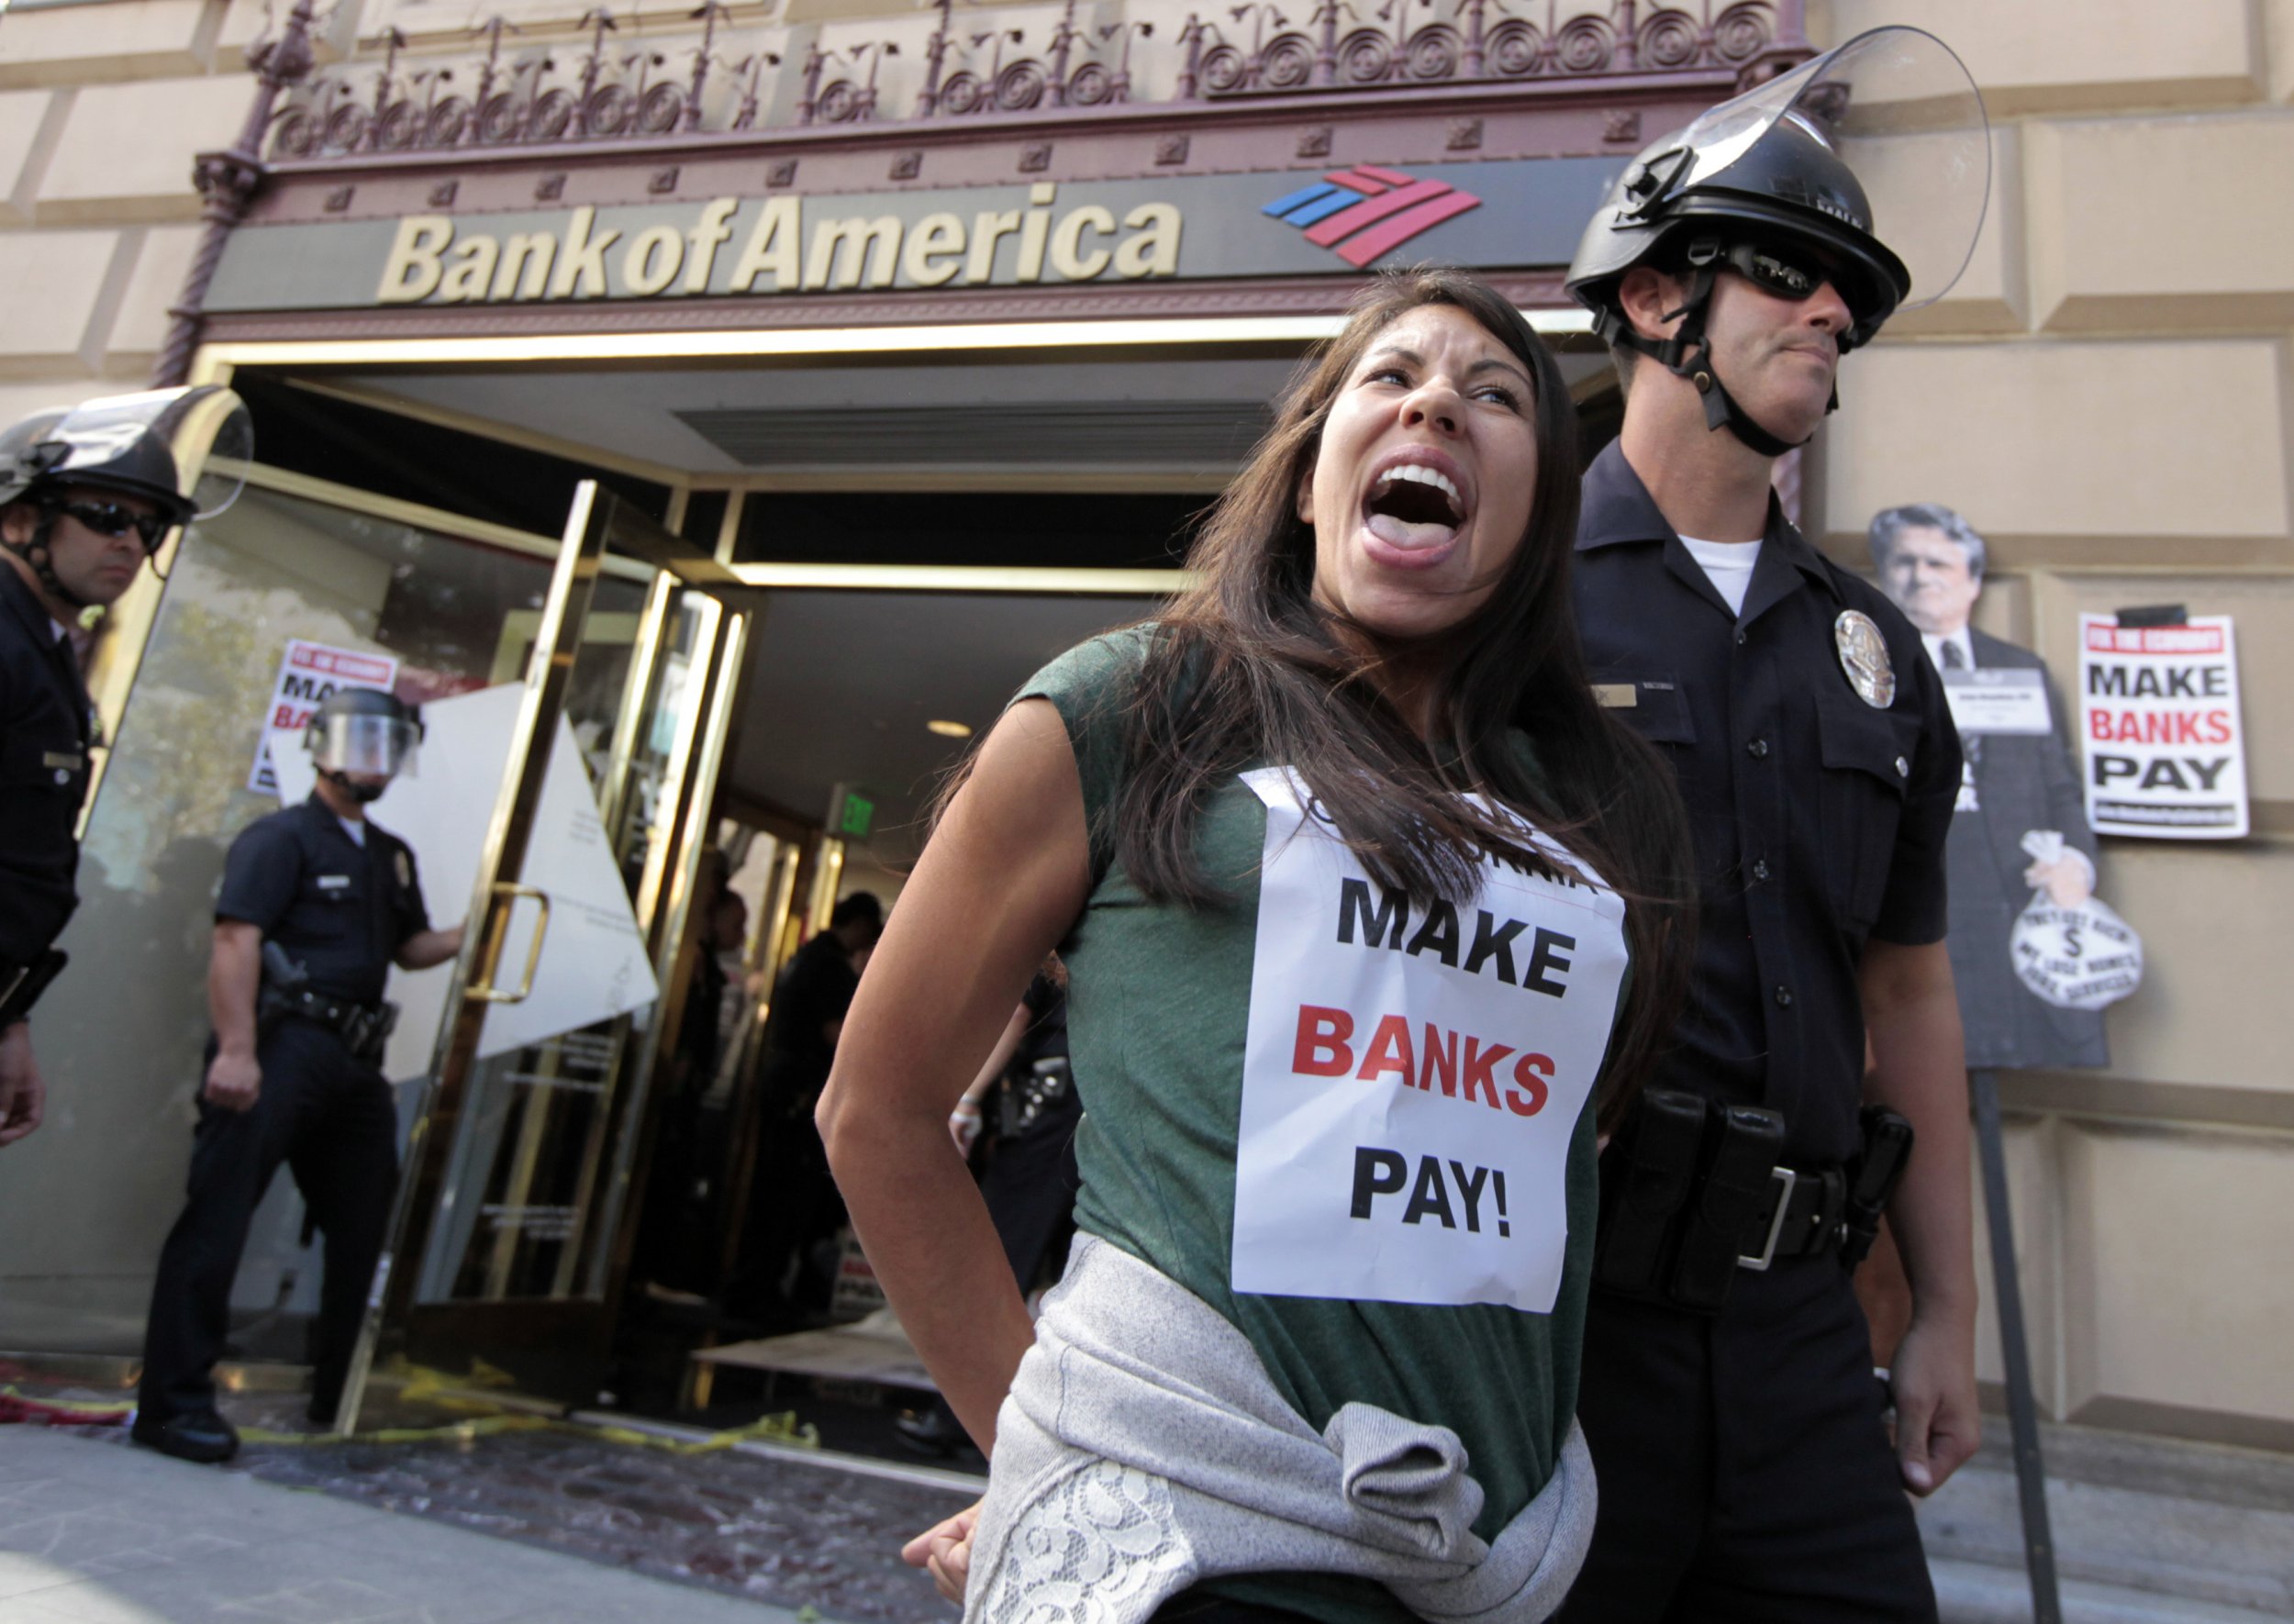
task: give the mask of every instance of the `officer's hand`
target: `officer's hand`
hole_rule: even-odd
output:
[[[29,1135],[40,1126],[44,1113],[45,1085],[31,1047],[28,1024],[18,1021],[0,1033],[0,1146],[6,1146]]]
[[[942,1598],[959,1606],[963,1605],[971,1553],[971,1546],[982,1503],[976,1502],[908,1542],[902,1550],[902,1558],[908,1565],[928,1568]]]
[[[1895,1444],[1903,1483],[1913,1495],[1923,1496],[1932,1493],[1976,1452],[1979,1439],[1972,1328],[1921,1316],[1917,1311],[1891,1362],[1890,1383],[1897,1411]]]
[[[257,1101],[262,1083],[262,1070],[254,1056],[219,1052],[209,1067],[203,1096],[208,1103],[221,1109],[242,1112],[251,1108]]]

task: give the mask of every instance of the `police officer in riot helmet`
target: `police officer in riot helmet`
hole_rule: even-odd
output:
[[[1956,734],[1918,634],[1882,594],[1803,540],[1771,490],[1776,459],[1810,439],[1837,404],[1841,362],[1898,312],[1941,295],[1967,261],[1988,190],[1988,142],[1978,95],[1948,49],[1918,29],[1870,33],[1721,106],[1639,155],[1588,228],[1568,281],[1615,353],[1627,395],[1621,433],[1587,473],[1574,590],[1596,694],[1670,760],[1691,815],[1701,918],[1690,1000],[1670,1055],[1604,1154],[1595,1279],[1578,1404],[1602,1489],[1591,1553],[1561,1617],[1572,1621],[1933,1619],[1935,1604],[1909,1500],[1939,1485],[1977,1445],[1967,1113],[1960,1028],[1944,939],[1943,851],[1961,773]],[[1886,1210],[1904,1257],[1916,1307],[1884,1389],[1848,1276]]]
[[[232,1285],[254,1209],[284,1161],[325,1240],[324,1282],[315,1338],[312,1422],[333,1424],[389,1217],[397,1174],[395,1104],[379,1066],[396,1010],[382,997],[390,965],[418,971],[458,953],[463,929],[431,929],[411,849],[365,815],[396,773],[411,770],[423,729],[418,711],[385,692],[340,688],[317,706],[305,739],[318,772],[311,798],[251,823],[231,844],[217,900],[207,992],[215,1034],[208,1050],[185,1207],[161,1252],[148,1329],[136,1440],[187,1460],[219,1463],[236,1452],[238,1434],[216,1410],[213,1368],[223,1349]]]
[[[170,532],[193,516],[194,502],[183,493],[167,432],[188,401],[222,393],[211,389],[117,397],[37,414],[0,435],[0,1147],[31,1134],[42,1118],[46,1086],[33,1053],[28,1015],[65,959],[53,945],[76,907],[77,826],[96,731],[72,633],[84,615],[118,600]]]

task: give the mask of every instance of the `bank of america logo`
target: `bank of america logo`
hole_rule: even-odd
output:
[[[1480,206],[1482,199],[1439,180],[1421,178],[1370,164],[1359,164],[1350,170],[1328,172],[1321,180],[1264,206],[1263,213],[1303,230],[1308,241],[1331,250],[1349,263],[1360,269],[1435,226]]]

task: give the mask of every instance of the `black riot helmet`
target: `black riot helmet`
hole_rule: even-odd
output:
[[[145,533],[147,552],[155,551],[168,529],[219,513],[235,498],[244,480],[241,466],[252,456],[251,430],[245,407],[231,392],[213,384],[96,398],[74,406],[37,412],[0,434],[0,506],[26,501],[43,510],[33,539],[20,550],[46,589],[68,603],[85,606],[55,577],[48,548],[58,509],[69,490],[115,494],[148,502],[160,514],[163,528]],[[184,480],[175,448],[185,440],[214,462],[192,486]]]
[[[417,751],[426,730],[418,708],[383,690],[343,686],[328,695],[314,710],[304,736],[318,773],[360,801],[373,801],[384,794],[387,783],[355,783],[347,776],[353,773],[385,781],[402,773],[413,775]]]
[[[1595,312],[1598,333],[1612,345],[1643,352],[1698,386],[1711,428],[1728,428],[1754,450],[1775,457],[1792,448],[1744,415],[1714,371],[1704,328],[1708,304],[1718,273],[1735,268],[1773,292],[1803,298],[1829,279],[1850,309],[1851,325],[1839,338],[1843,353],[1868,340],[1892,315],[1934,302],[1955,283],[1970,258],[1988,202],[1991,149],[1982,100],[1965,67],[1943,42],[1918,28],[1893,27],[1875,30],[1709,111],[1686,128],[1652,144],[1629,165],[1587,228],[1566,282],[1570,293]],[[1689,284],[1672,339],[1646,339],[1632,330],[1617,295],[1625,273],[1643,264],[1683,277]]]

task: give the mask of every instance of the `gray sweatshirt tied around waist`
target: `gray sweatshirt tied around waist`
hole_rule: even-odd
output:
[[[1587,1552],[1597,1503],[1592,1461],[1574,1421],[1551,1480],[1489,1544],[1471,1532],[1485,1499],[1457,1434],[1362,1403],[1343,1406],[1319,1434],[1282,1399],[1245,1337],[1212,1307],[1153,1268],[1105,1240],[1079,1235],[1063,1281],[1046,1299],[1036,1338],[999,1412],[989,1489],[973,1542],[964,1624],[1143,1624],[1164,1600],[1207,1576],[1259,1572],[1335,1573],[1379,1581],[1419,1617],[1446,1624],[1532,1624],[1557,1610]]]

